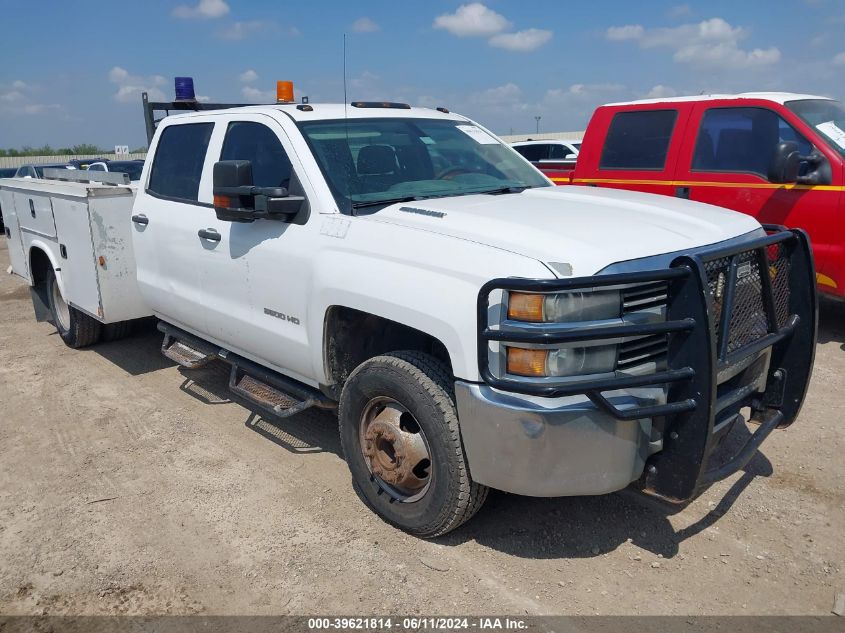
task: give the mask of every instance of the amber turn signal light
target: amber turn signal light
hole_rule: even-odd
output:
[[[511,374],[532,377],[543,377],[547,375],[546,363],[548,355],[548,350],[542,349],[528,349],[509,347],[507,349],[507,372]]]
[[[513,292],[509,295],[508,308],[508,319],[521,321],[534,322],[542,322],[544,319],[544,311],[545,295]]]
[[[213,203],[214,207],[223,208],[231,208],[231,199],[229,196],[221,195],[213,195]]]

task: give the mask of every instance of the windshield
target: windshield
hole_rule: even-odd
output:
[[[845,156],[845,108],[841,102],[824,99],[809,99],[786,102],[787,107],[805,122],[816,129],[821,136],[827,140],[830,147]]]
[[[463,120],[395,119],[378,119],[331,120],[301,123],[300,128],[311,148],[342,212],[400,201],[477,193],[490,193],[520,190],[524,188],[550,186],[547,180],[519,155],[477,126]]]

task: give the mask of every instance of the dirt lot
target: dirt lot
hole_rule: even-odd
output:
[[[228,399],[223,368],[186,372],[159,355],[159,334],[151,327],[130,339],[77,352],[66,348],[49,324],[35,324],[27,288],[17,277],[0,274],[0,614],[103,614],[112,613],[301,614],[520,613],[539,614],[828,614],[836,592],[844,591],[845,443],[845,307],[824,304],[813,385],[802,415],[790,430],[774,433],[745,471],[714,487],[688,508],[676,514],[632,492],[590,498],[530,499],[495,492],[474,521],[437,542],[423,542],[386,526],[357,500],[341,456],[334,417],[326,414],[304,414],[287,421],[273,421]],[[0,272],[9,266],[5,240],[0,240]]]

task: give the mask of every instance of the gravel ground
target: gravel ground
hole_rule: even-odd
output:
[[[419,541],[382,523],[357,500],[341,457],[334,416],[307,413],[285,421],[273,420],[228,399],[223,366],[185,372],[159,354],[160,335],[150,326],[129,339],[77,352],[65,347],[50,325],[35,323],[26,285],[4,273],[0,277],[0,614],[488,614],[827,614],[845,585],[843,573],[845,354],[845,306],[823,303],[814,378],[805,408],[793,428],[774,433],[744,471],[713,487],[686,509],[676,513],[633,492],[586,498],[531,499],[494,492],[475,520],[436,542]],[[9,266],[5,240],[0,240],[0,272]]]

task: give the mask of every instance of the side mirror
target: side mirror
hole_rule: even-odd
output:
[[[252,222],[257,219],[265,218],[291,221],[297,216],[305,201],[304,196],[291,196],[285,187],[255,187],[253,177],[251,162],[246,160],[228,160],[215,163],[213,169],[213,186],[214,206],[218,219],[225,221],[242,222]]]
[[[564,160],[575,160],[577,159],[577,155],[573,153],[570,153],[565,156]]]
[[[251,222],[255,219],[254,215],[253,178],[251,161],[242,160],[228,160],[215,163],[213,167],[213,197],[215,211],[218,219],[225,221],[242,222]]]
[[[782,184],[797,182],[799,177],[801,157],[799,152],[798,145],[794,142],[785,142],[777,144],[768,168],[768,180],[773,183]]]

